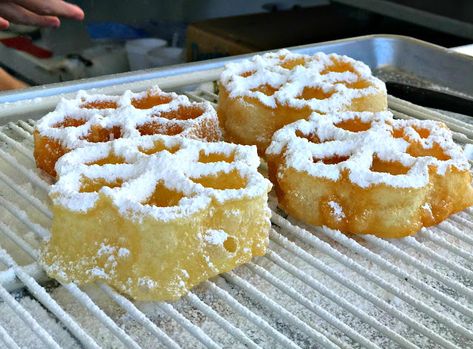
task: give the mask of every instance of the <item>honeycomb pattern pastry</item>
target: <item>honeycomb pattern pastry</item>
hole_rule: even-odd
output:
[[[270,211],[267,204],[267,194],[272,184],[257,171],[260,160],[254,147],[219,142],[211,143],[174,136],[153,135],[130,139],[120,139],[77,149],[63,156],[57,163],[58,180],[50,191],[53,212],[52,235],[42,251],[41,261],[49,275],[64,282],[72,281],[82,284],[100,280],[137,300],[176,300],[202,281],[249,261],[252,257],[264,255],[268,242]]]
[[[83,91],[79,92],[76,98],[71,100],[64,99],[59,102],[55,110],[38,121],[34,134],[34,156],[38,167],[54,177],[56,173],[54,167],[57,160],[63,155],[73,149],[95,143],[108,141],[119,138],[131,138],[154,134],[177,135],[210,141],[216,141],[221,139],[221,134],[216,113],[210,104],[206,102],[201,103],[191,102],[186,96],[163,92],[156,86],[147,91],[139,93],[127,91],[122,96],[96,95],[90,95]]]
[[[324,114],[340,111],[383,111],[387,109],[387,96],[385,84],[380,80],[372,76],[369,66],[343,55],[318,53],[312,56],[291,53],[287,49],[278,52],[255,56],[250,59],[235,63],[228,64],[221,75],[220,84],[218,110],[219,119],[227,140],[243,144],[256,144],[261,155],[269,144],[273,133],[285,125],[300,119],[306,119],[313,112]]]
[[[270,178],[275,186],[280,206],[288,213],[303,222],[315,225],[324,225],[347,233],[360,234],[373,234],[381,237],[396,238],[414,234],[422,227],[434,225],[445,219],[451,214],[473,205],[472,179],[469,164],[460,147],[453,142],[451,133],[443,123],[431,121],[407,120],[394,120],[390,112],[370,113],[344,112],[322,117],[315,115],[308,120],[300,120],[287,126],[276,132],[267,153]]]

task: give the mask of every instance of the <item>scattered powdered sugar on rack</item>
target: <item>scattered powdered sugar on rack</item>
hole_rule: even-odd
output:
[[[273,220],[278,234],[290,238],[280,244],[276,234],[272,235],[270,249],[296,268],[320,282],[332,292],[343,297],[349,302],[413,344],[421,348],[440,348],[441,346],[394,316],[390,310],[381,310],[357,292],[351,290],[334,280],[331,273],[315,268],[289,249],[292,244],[296,244],[323,265],[330,267],[346,279],[351,280],[369,293],[375,295],[419,324],[423,324],[458,347],[463,348],[472,347],[472,341],[447,328],[441,321],[434,320],[414,306],[407,303],[394,294],[365,278],[364,274],[351,268],[355,264],[361,265],[405,293],[413,296],[467,328],[471,328],[472,318],[446,305],[411,283],[411,277],[420,280],[424,285],[436,289],[471,309],[471,298],[447,286],[434,277],[427,274],[408,261],[393,254],[388,250],[362,238],[347,238],[344,245],[333,238],[338,236],[331,231],[309,228],[297,222],[298,226],[308,229],[314,238],[327,243],[327,250],[314,246],[303,240],[280,221]],[[226,280],[224,275],[195,288],[193,292],[220,315],[239,328],[261,347],[272,348],[286,348],[295,343],[302,347],[317,347],[313,340],[296,327],[287,323],[279,314],[269,310],[236,285]],[[384,240],[447,277],[472,288],[472,278],[453,269],[408,242],[413,240],[436,255],[471,272],[473,268],[472,261],[464,258],[450,247],[458,247],[468,258],[473,252],[473,244],[467,240],[472,229],[472,212],[468,210],[449,219],[448,224],[425,230],[412,238],[396,240]],[[268,253],[268,257],[256,258],[255,263],[329,313],[333,317],[342,321],[374,345],[383,348],[396,348],[403,345],[386,337],[386,333],[361,320],[335,302],[329,300],[326,294],[317,292],[293,274],[286,271]],[[336,337],[345,348],[361,347],[358,343],[303,306],[248,268],[240,266],[234,273],[243,278],[266,296],[279,304],[312,327],[325,332],[331,338]],[[61,286],[47,290],[55,299],[103,348],[126,348],[123,344],[93,315]],[[154,336],[95,286],[83,288],[96,304],[108,314],[123,329],[144,348],[161,346]],[[194,306],[186,297],[172,304],[174,308],[223,347],[244,347],[241,343],[221,328],[219,324]],[[183,327],[179,321],[174,320],[155,303],[136,303],[140,310],[183,347],[205,347]],[[31,301],[35,306],[26,306],[44,328],[63,346],[74,348],[80,346],[59,323],[43,320],[52,317],[36,300],[17,293],[17,297],[23,305]],[[22,348],[43,348],[43,344],[21,320],[12,316],[4,302],[0,307],[0,313],[5,316],[0,321]],[[26,202],[22,196],[1,183],[0,195],[23,208],[32,222],[48,227],[38,210]],[[11,173],[11,178],[33,196],[46,202],[46,193],[37,187],[30,184],[30,180],[14,169],[7,161],[0,163],[0,173]],[[31,240],[31,230],[1,207],[2,221],[18,234]],[[361,245],[404,272],[397,276],[366,257],[367,254],[353,250]],[[25,161],[23,155],[7,148],[9,154],[30,169],[34,169],[34,163]],[[346,264],[326,251],[336,250],[346,258]],[[433,236],[441,238],[447,245],[441,245],[433,240]],[[9,251],[17,259],[19,250],[12,247]],[[0,246],[8,240],[0,233]],[[12,321],[11,326],[4,325],[6,321]],[[26,146],[31,150],[31,143],[25,142]],[[5,150],[5,144],[0,144],[1,149]],[[270,331],[265,325],[273,326]]]
[[[435,166],[437,174],[444,175],[447,169],[454,167],[461,171],[466,171],[471,167],[461,148],[453,142],[451,132],[442,123],[424,120],[394,120],[390,112],[371,113],[367,112],[345,112],[323,117],[315,113],[307,120],[301,120],[286,126],[274,134],[273,141],[267,151],[268,155],[280,154],[284,157],[286,166],[305,172],[315,177],[326,178],[333,181],[339,180],[343,171],[348,170],[350,181],[363,189],[375,184],[386,184],[392,187],[407,188],[416,188],[426,186],[429,182],[429,169]],[[375,158],[388,163],[396,162],[405,167],[405,173],[389,173],[389,171],[375,171],[371,169]],[[419,144],[421,148],[427,150],[439,146],[444,155],[442,159],[429,154],[423,155],[410,153],[410,146],[414,143]],[[355,122],[360,124],[361,130],[351,130],[342,125],[347,122]],[[424,136],[423,131],[429,134]],[[330,159],[335,159],[332,164]]]
[[[363,63],[348,57],[334,54],[317,53],[312,56],[297,54],[284,49],[279,51],[256,56],[239,62],[227,64],[221,76],[221,82],[229,92],[230,98],[234,98],[243,96],[254,98],[272,109],[278,106],[288,106],[299,109],[308,107],[312,110],[324,113],[343,109],[351,105],[354,100],[364,97],[379,94],[386,94],[386,88],[383,82],[372,75],[369,67]],[[318,97],[306,98],[300,98],[307,88],[314,90]],[[345,67],[343,71],[331,71],[330,68],[335,64]],[[259,91],[264,85],[272,92]]]
[[[20,297],[20,304],[38,320],[42,325],[48,329],[48,332],[52,334],[55,341],[63,348],[81,348],[76,341],[67,331],[62,324],[55,319],[55,317],[46,310],[33,298],[28,295],[25,296],[20,293],[17,297]],[[45,345],[35,336],[33,331],[24,325],[23,321],[3,302],[0,306],[0,325],[6,329],[9,334],[21,348],[36,349],[40,349],[45,348]]]

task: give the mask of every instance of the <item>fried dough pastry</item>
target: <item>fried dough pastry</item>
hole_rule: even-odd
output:
[[[220,78],[218,112],[220,123],[225,132],[225,139],[236,143],[256,145],[261,156],[271,140],[273,133],[285,125],[300,119],[306,119],[313,111],[323,114],[339,111],[383,111],[387,109],[387,96],[385,84],[380,80],[372,76],[369,66],[343,55],[318,53],[311,56],[291,53],[287,49],[234,63],[230,63],[226,66]]]
[[[139,93],[127,91],[122,96],[96,95],[90,95],[83,91],[79,92],[76,98],[71,100],[62,99],[54,111],[48,114],[38,121],[34,134],[34,156],[38,167],[54,177],[56,173],[54,167],[57,160],[63,155],[73,149],[99,142],[104,142],[119,138],[130,138],[154,134],[177,135],[210,141],[216,141],[221,139],[221,134],[216,113],[210,104],[206,102],[201,103],[191,102],[186,96],[163,92],[156,86],[147,91]]]
[[[260,160],[254,147],[219,142],[209,143],[176,136],[153,135],[130,139],[124,138],[77,149],[63,156],[57,163],[58,180],[50,191],[53,207],[52,235],[42,250],[41,261],[49,275],[64,282],[72,281],[81,284],[97,281],[105,282],[130,297],[139,300],[176,300],[197,284],[220,273],[228,271],[265,253],[268,242],[270,211],[267,204],[267,194],[272,184],[257,171]]]
[[[275,186],[279,204],[287,213],[308,224],[328,226],[346,233],[361,234],[371,234],[387,238],[397,238],[414,234],[421,228],[437,224],[452,214],[473,205],[472,177],[469,164],[460,147],[453,142],[451,133],[443,123],[431,121],[407,120],[394,120],[390,112],[370,113],[345,112],[324,116],[314,115],[308,120],[300,120],[287,126],[276,132],[266,154],[268,163],[270,178]]]

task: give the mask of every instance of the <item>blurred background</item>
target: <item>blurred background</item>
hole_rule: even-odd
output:
[[[393,34],[406,35],[447,47],[459,46],[473,43],[473,1],[462,0],[430,2],[418,0],[363,0],[359,1],[341,0],[291,0],[271,2],[267,0],[246,1],[242,0],[175,0],[171,1],[127,0],[123,1],[99,0],[70,1],[80,6],[85,12],[85,21],[62,20],[61,28],[55,29],[12,25],[9,30],[0,32],[0,64],[6,71],[31,85],[37,85],[157,67],[213,58],[371,34]]]

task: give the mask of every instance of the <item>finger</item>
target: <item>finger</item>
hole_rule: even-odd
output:
[[[34,13],[18,5],[11,3],[0,3],[0,16],[9,21],[14,23],[21,24],[46,27],[59,27],[60,23],[59,18],[52,16],[41,16]]]
[[[0,18],[0,30],[3,30],[8,29],[9,25],[9,22],[5,19],[1,17]]]
[[[5,90],[20,89],[28,87],[29,86],[25,83],[15,78],[9,74],[4,70],[0,67],[0,90]]]
[[[39,15],[43,15],[56,16],[80,20],[84,19],[84,13],[81,8],[75,5],[66,2],[61,0],[51,0],[47,1],[41,0],[14,0],[17,4],[30,11]]]

